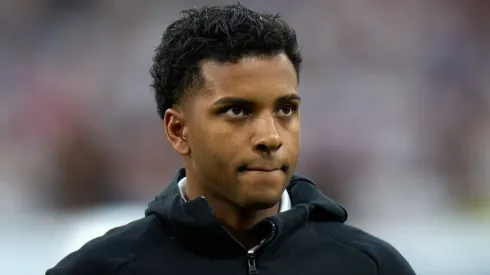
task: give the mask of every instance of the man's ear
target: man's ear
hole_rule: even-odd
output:
[[[188,140],[188,134],[187,127],[183,114],[176,109],[170,108],[166,111],[163,119],[167,137],[170,143],[173,147],[180,155],[185,156],[190,153],[190,146]]]

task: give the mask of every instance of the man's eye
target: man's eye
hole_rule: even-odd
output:
[[[279,108],[278,113],[279,116],[291,116],[294,112],[296,110],[296,106],[289,104],[285,104],[287,105],[283,105]]]
[[[225,114],[230,117],[240,117],[246,115],[248,115],[247,114],[244,108],[234,106],[236,107],[232,107],[226,110]]]

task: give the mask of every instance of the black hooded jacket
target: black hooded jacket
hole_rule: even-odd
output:
[[[345,224],[347,214],[343,207],[322,194],[316,186],[307,178],[295,175],[287,188],[291,201],[292,208],[260,222],[250,230],[252,234],[256,234],[264,240],[259,246],[249,251],[236,241],[215,216],[205,197],[186,202],[181,198],[177,182],[186,175],[182,168],[171,183],[149,206],[143,218],[111,230],[104,235],[87,243],[79,250],[69,255],[53,268],[47,271],[46,275],[137,275],[193,275],[197,274],[230,275],[248,274],[273,275],[325,275],[329,274],[342,275],[410,275],[415,274],[407,262],[391,245],[356,228]]]

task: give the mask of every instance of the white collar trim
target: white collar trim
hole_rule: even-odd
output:
[[[291,209],[291,202],[290,197],[286,189],[282,194],[280,205],[280,209],[279,212],[283,212],[287,211]],[[178,183],[180,195],[182,199],[186,202],[187,200],[185,194],[186,177],[183,177]]]

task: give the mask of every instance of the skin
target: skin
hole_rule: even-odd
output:
[[[297,75],[292,64],[284,53],[271,56],[261,56],[245,57],[234,63],[221,63],[211,60],[201,61],[201,71],[206,85],[190,90],[180,104],[176,105],[165,113],[164,122],[168,139],[175,150],[184,157],[184,166],[187,172],[186,197],[191,200],[204,195],[215,211],[219,220],[244,244],[254,245],[257,241],[249,238],[247,230],[265,217],[277,214],[282,194],[296,167],[300,144],[300,119]]]

